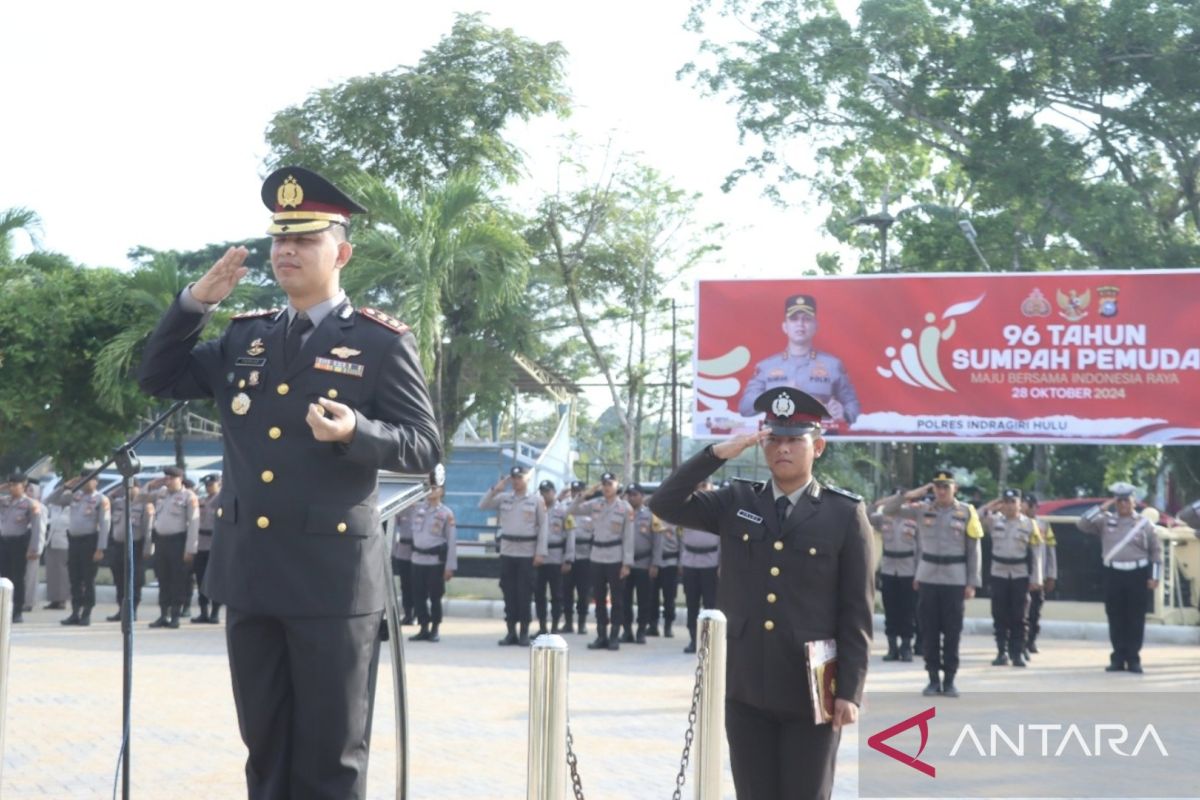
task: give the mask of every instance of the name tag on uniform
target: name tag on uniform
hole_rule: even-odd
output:
[[[354,377],[362,377],[364,370],[364,365],[322,357],[317,357],[314,364],[314,368],[339,374]]]
[[[738,518],[744,519],[756,524],[761,524],[764,518],[745,509],[740,509],[737,513]]]
[[[235,362],[235,365],[239,367],[264,367],[268,361],[264,358],[238,357]]]

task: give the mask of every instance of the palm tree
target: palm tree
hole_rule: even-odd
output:
[[[40,245],[41,222],[37,214],[31,210],[19,207],[15,207],[0,212],[0,266],[11,264],[12,260],[12,234],[19,230],[24,231],[30,238],[36,247]]]
[[[528,249],[515,221],[507,217],[492,203],[476,174],[460,173],[412,197],[402,196],[378,179],[362,175],[354,187],[370,211],[370,227],[357,239],[355,265],[344,273],[343,283],[348,293],[385,307],[412,324],[423,368],[432,377],[435,412],[447,440],[451,439],[460,422],[481,404],[480,389],[505,392],[507,388],[479,386],[484,362],[508,362],[508,353],[516,349],[513,336],[502,322],[520,303],[527,287],[530,261]],[[464,383],[473,382],[469,392]]]

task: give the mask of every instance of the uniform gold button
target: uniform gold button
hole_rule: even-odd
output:
[[[257,520],[257,525],[260,529],[264,529],[268,528],[270,524],[270,520],[265,516],[260,516]]]
[[[268,437],[274,440],[281,437],[282,433],[281,429],[278,427],[271,427],[268,432]]]
[[[783,541],[775,541],[773,546],[776,551],[781,551],[784,547]]]
[[[277,392],[280,396],[288,394],[290,387],[285,383],[281,383],[277,388]]]
[[[748,533],[744,533],[742,539],[744,541],[749,541],[749,537],[750,538]]]
[[[327,395],[330,399],[336,399],[338,396],[338,391],[332,388],[328,390]]]
[[[219,508],[216,513],[218,518],[223,517],[223,508]]]
[[[771,575],[776,577],[780,575],[780,569],[777,567],[773,567],[769,570]]]
[[[815,547],[811,548],[810,547],[809,554],[813,556],[814,556],[818,553]]]
[[[245,388],[246,386],[246,382],[244,379],[240,379],[238,383],[238,387],[241,388]]]
[[[771,620],[766,620],[764,623],[765,630],[770,631],[774,630],[776,624]]]
[[[264,483],[271,483],[274,479],[274,475],[273,471],[269,470],[264,470],[261,474],[261,478]]]
[[[777,602],[777,595],[774,593],[768,593],[766,598],[768,603],[773,604]]]
[[[337,530],[339,533],[343,533],[347,531],[348,527],[345,522],[339,522],[337,526]]]

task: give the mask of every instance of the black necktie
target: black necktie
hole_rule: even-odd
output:
[[[285,342],[284,355],[285,366],[291,363],[298,353],[301,347],[303,334],[312,328],[313,324],[306,313],[300,311],[291,322],[288,329]]]
[[[780,529],[782,530],[787,519],[791,503],[788,497],[785,495],[777,498],[775,503]]]

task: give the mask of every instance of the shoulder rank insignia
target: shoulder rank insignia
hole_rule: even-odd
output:
[[[373,308],[367,307],[357,309],[361,315],[399,334],[407,333],[410,329],[408,325],[385,313]]]
[[[278,308],[270,309],[256,309],[235,314],[230,318],[233,320],[256,319],[277,314],[281,310]]]
[[[822,488],[828,491],[848,498],[856,502],[862,502],[863,498],[859,495],[848,490],[827,484],[823,484]]]

